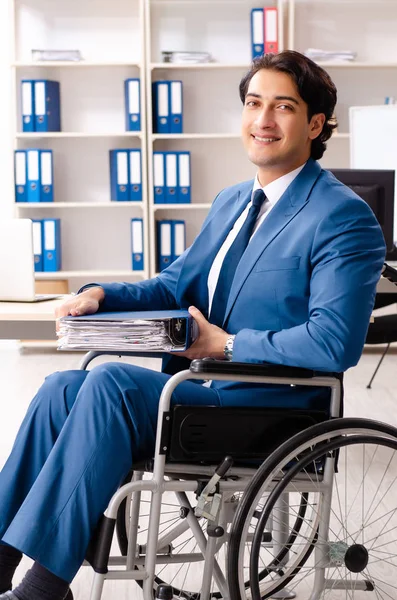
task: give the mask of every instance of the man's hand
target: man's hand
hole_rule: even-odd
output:
[[[196,322],[199,330],[199,335],[197,339],[189,349],[184,352],[174,353],[180,356],[183,356],[189,359],[195,359],[207,357],[218,359],[224,359],[224,347],[229,334],[217,326],[209,323],[198,309],[193,306],[189,307],[189,312]]]
[[[60,317],[71,315],[72,316],[79,316],[97,313],[99,306],[105,295],[103,288],[99,286],[97,287],[91,287],[79,294],[72,297],[55,309],[55,315],[57,320],[56,327],[58,331],[59,320]]]

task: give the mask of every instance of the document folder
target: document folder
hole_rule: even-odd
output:
[[[165,200],[164,198],[165,203],[172,204],[177,202],[177,189],[178,175],[177,154],[174,152],[165,152]]]
[[[170,133],[170,117],[169,94],[169,81],[157,81],[152,83],[153,97],[153,133],[165,134]]]
[[[26,197],[28,202],[40,202],[40,183],[41,179],[40,172],[40,150],[36,149],[26,149],[27,161],[27,192]]]
[[[141,157],[141,149],[129,149],[129,201],[142,201],[142,180]]]
[[[183,131],[183,88],[182,81],[170,81],[169,84],[169,133],[174,134],[181,134]]]
[[[60,85],[58,81],[42,80],[34,80],[34,97],[35,119],[35,131],[40,132],[61,132],[60,104]]]
[[[190,156],[190,152],[177,152],[178,162],[178,175],[177,198],[177,202],[182,204],[191,202],[191,175]]]
[[[22,80],[21,85],[21,94],[22,116],[22,132],[31,132],[35,131],[35,120],[34,97],[34,82],[31,80]]]
[[[260,8],[254,8],[251,12],[251,38],[252,60],[263,55],[264,51],[264,10]]]
[[[184,352],[194,341],[198,335],[198,326],[187,310],[153,311],[115,312],[101,313],[79,317],[66,316],[60,319],[58,335],[59,339],[58,350],[124,350],[140,354],[145,353]]]
[[[43,219],[43,246],[44,250],[43,255],[43,271],[56,272],[61,270],[61,240],[60,221],[59,217],[54,219]]]
[[[143,218],[131,218],[131,240],[132,262],[132,269],[136,271],[144,271],[144,253],[143,230]]]
[[[15,153],[14,167],[15,187],[15,198],[16,202],[28,202],[27,175],[27,158],[25,150],[16,150]]]
[[[128,149],[116,149],[109,151],[110,177],[110,193],[111,201],[129,201],[129,153]]]
[[[154,194],[154,203],[165,203],[165,152],[153,152],[153,172]]]
[[[125,80],[124,84],[125,100],[125,123],[126,131],[140,131],[141,127],[140,93],[140,79],[136,78]]]
[[[53,193],[53,157],[52,150],[40,150],[40,173],[41,177],[40,194],[40,202],[53,202],[54,198]]]
[[[43,260],[43,225],[41,220],[32,219],[33,240],[34,262],[34,270],[40,272],[44,271]]]
[[[264,50],[265,54],[268,53],[278,53],[278,11],[277,7],[264,7]]]

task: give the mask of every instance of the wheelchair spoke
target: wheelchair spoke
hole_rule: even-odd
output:
[[[379,589],[377,590],[386,596],[386,597],[392,599],[390,600],[395,600],[395,595],[391,596],[388,592],[383,589],[383,585],[387,585],[387,586],[397,590],[397,587],[392,585],[389,583],[385,584],[385,582],[376,577],[373,577],[375,576],[367,574],[368,578],[373,580],[375,583],[375,589]],[[383,595],[382,598],[384,597]]]

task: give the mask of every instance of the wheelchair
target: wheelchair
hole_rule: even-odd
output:
[[[397,598],[397,429],[388,424],[361,418],[342,418],[343,383],[341,376],[292,367],[249,364],[204,359],[192,361],[190,368],[171,377],[161,392],[154,460],[133,467],[134,471],[112,497],[89,548],[86,563],[94,569],[90,600],[101,600],[105,579],[133,579],[142,588],[144,600],[182,598],[186,600],[264,600],[268,598],[315,600],[371,598],[375,600]],[[188,379],[232,380],[241,382],[330,388],[330,410],[326,411],[288,409],[170,406],[171,395],[177,385]],[[118,352],[91,351],[85,356],[80,366],[83,370],[100,354],[122,354]],[[120,554],[111,556],[112,541],[116,531]]]

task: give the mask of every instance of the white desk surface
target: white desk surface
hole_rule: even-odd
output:
[[[57,299],[32,303],[26,302],[0,302],[0,339],[47,340],[56,340],[55,319],[55,308],[64,302],[68,296],[64,296]]]
[[[0,321],[55,321],[55,311],[56,307],[62,304],[66,300],[67,296],[52,300],[31,303],[27,302],[0,302]]]

